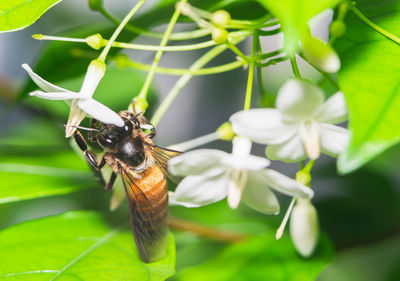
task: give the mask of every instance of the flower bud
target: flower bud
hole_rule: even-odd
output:
[[[224,140],[232,140],[234,136],[234,132],[233,131],[230,123],[228,122],[226,122],[219,126],[219,127],[216,132],[219,138],[219,139]]]
[[[346,30],[346,26],[344,22],[343,21],[335,20],[335,22],[334,20],[330,26],[330,36],[334,38],[337,38],[342,37]]]
[[[145,112],[148,107],[148,102],[144,99],[138,96],[134,98],[133,99],[132,103],[134,107],[134,112]]]
[[[86,43],[91,47],[96,50],[97,50],[105,46],[105,41],[99,33],[92,35],[86,38]]]
[[[298,199],[296,205],[293,209],[290,220],[290,233],[292,241],[297,251],[304,257],[309,257],[313,252],[318,241],[319,237],[319,230],[318,217],[317,212],[315,208],[311,203],[309,199]]]
[[[227,11],[223,10],[217,10],[212,14],[210,19],[213,24],[220,27],[223,27],[229,24],[231,17],[229,13]]]
[[[226,30],[222,28],[214,28],[212,31],[212,39],[216,42],[214,43],[220,44],[225,43],[228,38],[228,34],[227,30]]]
[[[337,72],[340,68],[340,64],[341,66],[340,60],[338,56],[332,47],[319,39],[314,37],[309,36],[301,42],[302,51],[304,56],[310,63],[323,71],[330,73]]]
[[[89,0],[88,3],[91,10],[96,11],[101,11],[99,10],[103,9],[103,1],[101,0]]]

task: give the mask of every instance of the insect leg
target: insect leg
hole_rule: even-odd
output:
[[[106,191],[110,191],[112,188],[114,184],[117,177],[117,174],[113,172],[112,173],[108,182],[104,187],[104,188]]]
[[[79,130],[75,131],[74,138],[79,147],[83,152],[85,157],[90,165],[90,166],[99,180],[102,185],[106,187],[106,184],[103,176],[100,170],[106,164],[106,160],[103,156],[99,164],[97,162],[96,157],[92,152],[88,150],[87,144],[85,140],[79,131],[77,131]]]

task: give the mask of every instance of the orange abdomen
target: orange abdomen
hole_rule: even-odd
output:
[[[167,183],[161,168],[156,165],[154,165],[136,176],[141,177],[134,179],[127,191],[131,213],[131,219],[132,229],[137,247],[143,260],[148,262],[156,260],[164,255],[167,244],[165,238],[168,231],[168,196]]]

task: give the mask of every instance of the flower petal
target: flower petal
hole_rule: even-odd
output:
[[[88,98],[92,97],[98,85],[103,77],[105,73],[106,67],[104,63],[98,60],[93,60],[90,64],[87,71],[81,88],[80,93],[84,95]]]
[[[348,144],[349,140],[349,132],[347,129],[337,126],[329,124],[320,124],[321,130],[321,145],[323,153],[336,157],[338,155],[345,149]]]
[[[320,155],[321,148],[320,145],[320,128],[319,124],[314,121],[308,121],[301,124],[299,130],[299,134],[305,148],[307,154],[310,159],[313,160],[317,159]]]
[[[252,143],[249,138],[241,136],[235,136],[232,141],[232,155],[240,157],[247,156],[250,154]]]
[[[308,187],[295,180],[284,175],[280,173],[270,169],[266,169],[258,172],[260,176],[264,176],[264,181],[267,182],[270,187],[280,192],[294,197],[301,198],[310,198],[313,196],[314,192]]]
[[[230,122],[231,122],[233,131],[238,135],[250,138],[252,141],[263,144],[277,144],[285,141],[295,134],[295,126],[283,122],[281,113],[275,109],[252,109],[250,110],[237,112],[230,117]]]
[[[70,92],[47,92],[36,90],[38,91],[34,91],[29,94],[30,96],[34,96],[50,100],[63,100],[78,99],[85,98],[85,96],[78,93]]]
[[[31,78],[36,84],[39,87],[44,91],[49,92],[67,92],[74,93],[68,90],[57,86],[45,80],[35,73],[33,71],[27,64],[22,64],[22,66],[27,72]]]
[[[171,174],[179,176],[195,175],[199,175],[208,173],[214,171],[216,171],[217,174],[221,172],[226,171],[225,167],[220,164],[226,158],[230,159],[229,154],[223,151],[212,149],[200,149],[183,153],[183,154],[173,158],[169,160],[168,164]]]
[[[70,108],[70,112],[69,116],[65,130],[66,134],[66,138],[67,138],[73,135],[76,130],[76,126],[80,126],[79,125],[86,116],[86,113],[80,109],[78,105],[78,101],[79,100],[75,99],[71,102]]]
[[[275,214],[279,213],[280,209],[279,203],[274,193],[268,187],[268,181],[265,181],[265,177],[260,176],[258,172],[248,172],[248,180],[243,192],[242,196],[242,200],[245,204],[259,212],[266,214]]]
[[[238,206],[240,202],[243,190],[247,181],[247,171],[233,170],[231,170],[229,174],[228,187],[228,204],[232,209],[236,209]]]
[[[348,116],[348,112],[347,107],[344,96],[342,92],[337,92],[328,99],[317,111],[314,116],[314,119],[322,123],[327,123],[336,124],[341,123],[347,120]]]
[[[270,165],[270,161],[266,158],[257,156],[249,155],[245,157],[239,157],[232,155],[228,155],[230,156],[226,158],[221,161],[221,164],[234,169],[243,170],[252,170],[254,171],[262,169]]]
[[[303,80],[295,79],[290,79],[279,90],[276,102],[276,106],[279,111],[286,117],[297,120],[310,118],[322,103],[323,103],[324,95],[321,89],[313,84],[309,82]]]
[[[319,235],[319,227],[317,211],[316,210],[309,200],[300,199],[296,204],[292,212],[290,220],[290,232],[293,243],[300,254],[304,257],[309,257],[313,252],[318,241]]]
[[[174,196],[170,199],[172,204],[173,203],[181,205],[188,207],[198,207],[204,205],[210,204],[221,200],[227,196],[228,182],[228,177],[226,173],[212,177],[198,176],[188,176],[183,179],[178,185],[175,191]]]
[[[306,159],[306,153],[302,142],[299,136],[295,135],[287,141],[281,144],[275,145],[268,145],[266,149],[266,155],[269,159],[274,160],[279,160],[290,163],[293,162],[297,162]]]
[[[90,99],[82,99],[78,101],[78,106],[89,115],[93,118],[100,121],[101,122],[107,124],[112,124],[116,126],[120,127],[124,126],[124,122],[120,116],[116,113],[104,105],[97,101],[93,99],[89,98]]]

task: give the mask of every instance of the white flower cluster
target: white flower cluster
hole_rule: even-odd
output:
[[[292,239],[299,253],[305,256],[311,255],[317,242],[318,234],[318,226],[317,213],[310,200],[314,194],[311,188],[300,182],[268,168],[270,162],[266,158],[250,155],[251,141],[268,145],[266,151],[267,157],[273,160],[281,160],[287,162],[298,162],[308,158],[313,161],[318,158],[321,152],[336,157],[347,145],[349,136],[348,131],[344,128],[334,125],[343,122],[347,119],[347,109],[342,92],[338,92],[324,102],[324,94],[318,87],[309,82],[297,79],[293,79],[286,82],[279,91],[276,103],[276,109],[253,109],[235,113],[230,119],[235,136],[233,140],[233,148],[231,154],[216,149],[201,149],[188,152],[169,160],[169,170],[174,175],[185,177],[177,187],[175,192],[170,192],[170,203],[190,207],[197,207],[219,201],[226,198],[230,207],[236,209],[241,201],[250,207],[264,214],[277,214],[280,209],[278,200],[270,188],[293,197],[297,202],[291,218],[291,231]],[[283,225],[287,223],[287,216],[285,216]],[[291,210],[292,204],[288,212],[288,216]]]
[[[202,149],[188,152],[169,161],[169,169],[172,174],[185,177],[178,186],[175,193],[171,194],[170,199],[172,203],[179,204],[189,207],[196,207],[216,202],[228,197],[228,205],[232,208],[237,208],[241,200],[250,207],[260,212],[267,214],[275,214],[279,212],[279,204],[274,194],[269,187],[288,195],[301,198],[308,198],[312,197],[313,193],[311,189],[298,182],[287,177],[273,170],[265,168],[271,163],[266,158],[250,155],[251,141],[244,137],[235,137],[233,140],[233,150],[232,154],[227,153],[219,150],[209,149]]]

